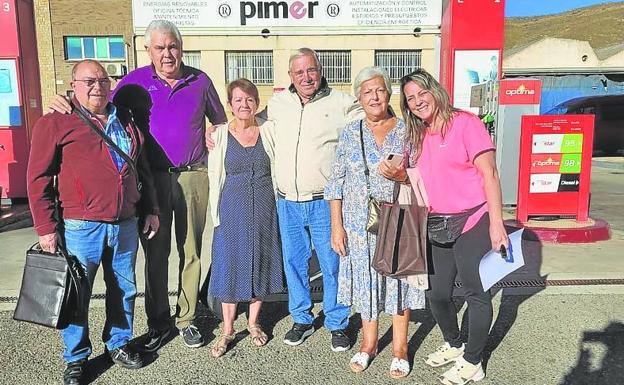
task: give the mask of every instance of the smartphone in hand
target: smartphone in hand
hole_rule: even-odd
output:
[[[386,156],[386,160],[388,160],[392,166],[397,167],[399,167],[403,162],[403,155],[401,154],[391,153]]]

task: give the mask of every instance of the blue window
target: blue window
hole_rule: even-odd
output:
[[[122,36],[64,36],[65,54],[65,58],[70,61],[86,59],[95,59],[103,61],[111,60],[114,61],[121,61],[125,60],[126,54],[126,50],[125,43]]]
[[[112,59],[125,59],[125,45],[122,37],[110,37],[108,47],[109,45],[109,57]]]
[[[80,38],[76,37],[68,37],[65,44],[66,48],[67,59],[82,59],[82,43]]]
[[[92,38],[84,38],[83,41],[84,54],[84,58],[95,58],[95,50],[94,39]]]

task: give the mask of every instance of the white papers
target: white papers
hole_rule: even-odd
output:
[[[511,273],[524,265],[524,260],[521,243],[522,235],[524,228],[509,234],[509,247],[507,250],[508,259],[503,258],[500,253],[492,251],[492,250],[485,254],[480,263],[479,267],[479,271],[484,292],[488,290],[496,283]]]

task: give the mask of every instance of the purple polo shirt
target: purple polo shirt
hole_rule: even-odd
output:
[[[126,85],[134,84],[138,85],[148,92],[152,103],[149,118],[149,131],[153,140],[148,139],[146,143],[149,147],[161,147],[161,151],[157,148],[148,148],[152,167],[156,169],[165,169],[170,166],[181,166],[205,164],[207,159],[207,153],[204,136],[206,126],[205,117],[214,125],[227,122],[225,112],[211,79],[203,71],[183,65],[182,69],[183,73],[182,77],[172,88],[163,80],[159,78],[155,71],[154,66],[150,64],[132,71],[122,78],[112,95]],[[163,152],[168,160],[162,157]]]

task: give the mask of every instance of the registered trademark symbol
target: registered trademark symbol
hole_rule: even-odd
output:
[[[327,15],[331,17],[335,17],[339,15],[340,11],[339,5],[335,3],[330,3],[327,7]]]
[[[221,17],[226,18],[230,16],[232,11],[230,6],[226,3],[222,3],[224,4],[220,4],[218,8],[218,12]]]

